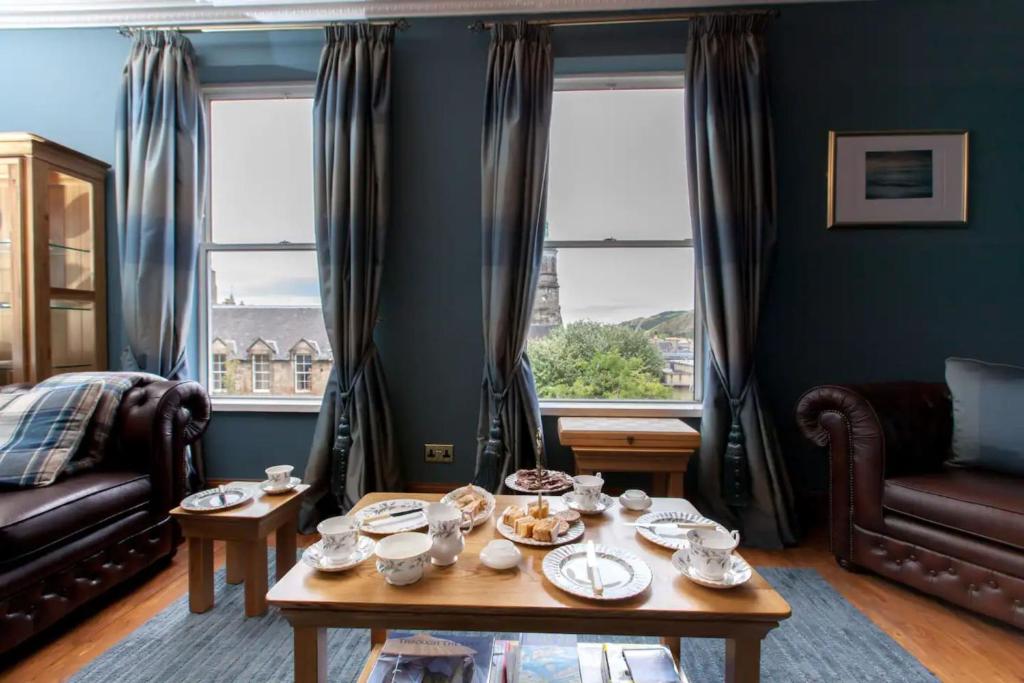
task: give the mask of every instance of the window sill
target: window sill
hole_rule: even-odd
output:
[[[693,402],[618,401],[556,400],[540,400],[540,411],[543,416],[576,417],[653,417],[700,418],[702,414],[702,404]]]
[[[217,412],[244,412],[267,413],[319,413],[321,402],[320,397],[312,398],[291,399],[285,398],[265,398],[261,399],[220,397],[212,396],[211,401],[213,410]]]

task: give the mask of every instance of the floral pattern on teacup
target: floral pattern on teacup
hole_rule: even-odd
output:
[[[417,581],[420,577],[426,561],[426,553],[413,557],[394,560],[378,558],[376,565],[377,571],[383,575],[388,582],[397,585],[403,585]]]

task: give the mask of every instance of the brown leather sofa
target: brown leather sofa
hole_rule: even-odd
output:
[[[1024,628],[1024,478],[986,471],[945,467],[952,441],[952,404],[946,384],[918,383],[887,383],[861,386],[821,386],[810,390],[798,401],[797,416],[802,433],[815,444],[828,447],[830,456],[830,546],[840,565],[848,569],[863,568],[974,611]]]
[[[53,624],[66,615],[163,558],[173,557],[180,534],[167,513],[182,498],[185,488],[184,449],[205,431],[211,407],[205,390],[195,382],[148,381],[124,394],[110,443],[111,451],[100,469],[61,479],[47,487],[0,492],[0,654],[7,651]]]

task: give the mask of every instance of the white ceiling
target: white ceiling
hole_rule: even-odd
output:
[[[295,23],[341,21],[362,19],[434,16],[491,16],[505,14],[518,14],[624,10],[707,8],[721,6],[776,4],[809,0],[342,0],[313,2],[307,0],[0,0],[0,28],[46,28],[150,25],[171,26],[217,23]],[[841,0],[810,0],[820,2]]]

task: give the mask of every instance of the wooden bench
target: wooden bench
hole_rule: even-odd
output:
[[[684,497],[684,477],[690,458],[700,445],[700,434],[682,421],[674,418],[584,417],[563,417],[558,420],[559,442],[572,449],[578,474],[593,474],[597,472],[645,472],[653,475],[653,496]]]

